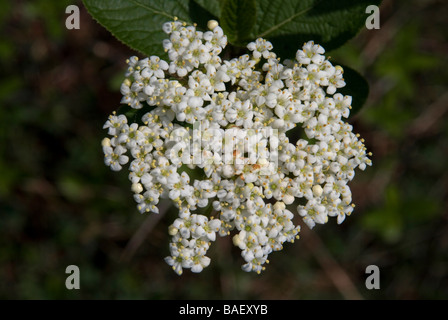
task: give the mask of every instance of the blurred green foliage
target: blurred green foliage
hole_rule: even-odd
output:
[[[240,271],[242,260],[228,238],[219,239],[210,250],[212,265],[199,275],[187,272],[180,278],[162,261],[168,253],[168,227],[175,215],[169,211],[146,236],[133,255],[126,257],[128,243],[149,218],[136,210],[125,171],[113,174],[104,164],[100,143],[105,133],[101,128],[108,115],[119,106],[120,94],[118,90],[127,58],[133,53],[92,20],[79,1],[39,1],[5,1],[0,4],[1,31],[0,54],[2,75],[0,81],[0,217],[0,299],[339,299],[344,297],[342,290],[331,281],[332,266],[320,261],[315,250],[327,252],[349,276],[359,294],[366,299],[448,299],[448,223],[447,209],[448,199],[448,149],[447,46],[448,30],[444,27],[448,7],[441,1],[384,1],[381,7],[381,30],[361,31],[356,39],[330,54],[334,60],[353,67],[368,78],[371,89],[367,104],[352,120],[355,130],[365,138],[368,149],[373,152],[373,167],[358,173],[351,186],[356,207],[354,213],[341,226],[331,223],[312,231],[323,243],[313,250],[309,245],[311,238],[304,233],[302,239],[273,255],[266,271],[260,276]],[[65,6],[77,3],[81,9],[81,30],[65,30]],[[65,288],[65,268],[73,263],[81,269],[81,289],[70,291]],[[369,291],[364,286],[366,266],[377,264],[381,271],[381,289]]]

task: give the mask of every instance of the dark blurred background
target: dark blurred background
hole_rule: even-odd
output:
[[[364,172],[358,171],[351,185],[356,208],[354,213],[340,227],[333,221],[310,231],[302,227],[301,239],[270,256],[270,263],[262,276],[241,271],[242,259],[228,237],[219,239],[210,249],[211,265],[200,274],[185,273],[180,278],[162,260],[169,253],[167,228],[175,214],[169,212],[159,220],[154,216],[140,215],[135,206],[126,172],[112,173],[104,164],[100,144],[105,132],[101,127],[109,114],[118,107],[121,96],[119,90],[127,58],[135,53],[120,43],[88,15],[80,1],[36,1],[2,1],[0,5],[1,36],[0,45],[0,151],[0,299],[429,299],[448,299],[448,92],[448,52],[447,3],[442,0],[383,1],[381,8],[381,29],[364,30],[345,46],[330,54],[334,60],[356,69],[368,79],[371,91],[365,107],[351,121],[357,131],[365,138],[368,149],[373,152],[373,165]],[[81,30],[67,30],[65,8],[72,3],[81,8]],[[67,265],[77,265],[81,272],[81,290],[67,290],[65,285]],[[370,264],[378,265],[381,273],[380,290],[367,290],[365,269]]]

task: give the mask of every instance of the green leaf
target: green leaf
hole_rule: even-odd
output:
[[[223,0],[221,8],[221,26],[230,43],[238,45],[245,45],[244,41],[248,39],[252,29],[254,27],[256,20],[256,5],[255,0]]]
[[[209,13],[213,15],[217,18],[219,19],[221,16],[221,4],[222,0],[195,0],[193,1],[202,7],[202,8],[206,9]]]
[[[213,14],[204,7],[200,5],[197,1],[189,0],[189,10],[190,18],[192,22],[197,23],[197,28],[200,29],[204,30],[208,30],[208,26],[207,25],[209,20],[219,20],[218,16]]]
[[[369,85],[365,78],[356,71],[346,66],[342,65],[344,72],[343,76],[346,86],[336,91],[344,95],[348,95],[352,96],[352,108],[350,112],[350,117],[353,117],[362,107],[366,101],[369,93]]]
[[[171,21],[177,16],[179,20],[191,23],[189,12],[189,0],[172,0],[168,1],[162,0],[83,0],[85,6],[90,14],[119,40],[130,47],[148,56],[153,55],[166,56],[162,46],[162,41],[168,37],[161,29],[164,22]]]
[[[365,26],[365,21],[368,16],[365,12],[366,7],[373,4],[378,5],[381,0],[340,0],[336,1],[332,0],[259,0],[257,3],[259,14],[253,36],[255,38],[261,37],[269,39],[273,43],[274,48],[281,47],[286,56],[292,57],[295,52],[302,43],[312,40],[320,44],[327,50],[333,49],[338,47],[357,34],[360,29]]]

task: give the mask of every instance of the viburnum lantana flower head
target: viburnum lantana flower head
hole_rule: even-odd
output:
[[[325,224],[331,216],[341,223],[353,210],[352,197],[348,182],[353,179],[357,166],[362,170],[371,163],[362,140],[352,130],[352,126],[345,121],[350,113],[352,98],[336,91],[345,85],[342,67],[333,65],[324,55],[324,48],[310,41],[297,51],[296,60],[279,61],[269,41],[259,38],[247,45],[248,53],[226,61],[220,56],[228,41],[217,21],[209,22],[210,31],[202,32],[195,27],[176,20],[164,24],[162,28],[169,36],[162,44],[169,57],[169,62],[154,56],[143,59],[130,57],[121,90],[122,102],[144,114],[134,124],[124,115],[111,114],[104,126],[110,136],[102,141],[106,165],[116,172],[128,163],[131,186],[140,213],[158,213],[158,204],[161,199],[169,199],[178,210],[178,216],[168,230],[172,237],[166,262],[180,275],[185,268],[198,273],[210,264],[210,258],[206,256],[208,249],[217,236],[233,235],[233,244],[240,248],[244,261],[243,270],[261,272],[271,252],[281,250],[284,242],[294,242],[301,230],[296,220],[300,217],[311,229],[317,224]],[[288,136],[294,130],[303,136],[295,143],[291,143]]]

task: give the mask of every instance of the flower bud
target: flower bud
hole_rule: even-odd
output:
[[[323,192],[323,188],[319,185],[314,185],[312,189],[313,193],[314,196],[319,197],[321,196]]]
[[[211,30],[212,30],[218,26],[219,25],[217,21],[215,20],[210,20],[209,22],[208,20],[207,27]]]

